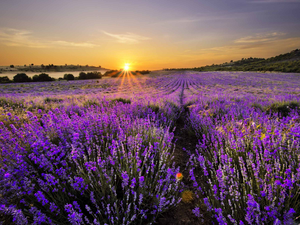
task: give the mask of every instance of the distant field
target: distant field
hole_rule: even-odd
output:
[[[37,222],[49,224],[152,224],[193,224],[292,224],[300,212],[299,200],[300,170],[300,74],[233,72],[158,71],[144,76],[129,75],[95,80],[85,80],[0,84],[0,173],[0,220],[5,224],[11,223],[22,224]]]

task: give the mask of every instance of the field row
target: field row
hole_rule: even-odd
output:
[[[195,223],[200,224],[204,221],[214,224],[291,224],[300,213],[299,200],[300,169],[300,81],[297,74],[230,73],[226,72],[212,73],[196,73],[185,72],[174,74],[135,76],[128,74],[114,78],[86,81],[10,84],[0,85],[0,197],[0,219],[3,223],[32,224],[153,224],[160,215],[176,205],[182,200],[194,204]],[[184,167],[176,167],[174,163],[174,131],[179,117],[184,119],[185,131],[197,139],[197,146],[189,152],[189,163]],[[187,200],[184,193],[192,193]],[[189,174],[182,178],[180,173]]]

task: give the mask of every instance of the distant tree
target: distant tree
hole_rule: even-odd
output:
[[[86,73],[82,72],[79,73],[79,78],[78,79],[82,80],[83,79],[87,79],[87,77]]]
[[[38,82],[39,80],[39,75],[34,75],[32,78],[33,83],[34,82]]]
[[[41,74],[39,74],[38,78],[39,80],[37,81],[53,81],[53,78],[50,77],[49,74],[43,73]]]
[[[14,68],[14,65],[10,65],[10,68]]]
[[[105,72],[103,76],[105,76],[112,75],[112,74],[117,72],[119,70],[109,70]]]
[[[75,78],[73,74],[64,74],[64,79],[67,80],[74,80]]]
[[[24,67],[26,67],[26,64],[24,64]]]
[[[82,80],[85,79],[100,79],[102,78],[102,74],[99,72],[91,72],[83,73],[85,72],[80,72],[78,79]]]
[[[25,73],[20,73],[18,74],[13,77],[13,81],[16,82],[30,82],[31,80],[30,76],[29,78]]]
[[[146,70],[140,70],[142,71],[137,70],[134,72],[142,74],[148,74],[152,71]]]
[[[0,83],[8,83],[12,81],[6,76],[2,77],[0,77]]]
[[[99,72],[88,72],[86,75],[86,79],[101,79],[102,78],[102,74]]]
[[[44,64],[41,64],[41,68],[44,68]]]
[[[31,66],[35,66],[34,65],[32,62]]]

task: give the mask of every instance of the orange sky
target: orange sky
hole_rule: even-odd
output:
[[[178,67],[195,67],[252,57],[268,57],[287,52],[300,47],[300,18],[299,14],[300,4],[299,0],[232,0],[225,2],[220,0],[202,1],[191,0],[183,1],[178,0],[170,1],[142,1],[134,0],[122,1],[118,0],[110,1],[92,0],[84,1],[76,0],[48,1],[30,0],[26,1],[16,0],[2,0],[0,4],[0,65],[49,64],[73,64],[101,66],[105,68],[120,69],[127,63],[131,64],[131,69],[157,69]]]

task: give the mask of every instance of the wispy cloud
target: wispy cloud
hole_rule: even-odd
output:
[[[240,38],[234,41],[234,43],[246,44],[250,43],[254,43],[267,42],[276,40],[285,35],[287,34],[280,32],[271,32],[273,33],[257,34],[253,36],[249,36]]]
[[[230,45],[218,47],[210,48],[211,49],[206,49],[204,50],[209,50],[214,52],[225,53],[240,51],[242,52],[246,50],[251,50],[259,52],[260,51],[266,51],[267,53],[266,49],[268,49],[268,51],[272,51],[287,48],[293,49],[298,47],[300,43],[300,38],[298,37],[294,37],[296,38],[287,38],[269,41],[270,42],[265,42],[247,43]],[[284,51],[286,50],[281,50]]]
[[[9,46],[21,46],[37,48],[46,48],[47,46],[46,44],[40,41],[34,39],[31,32],[26,30],[21,30],[9,28],[1,28],[0,31],[0,39],[1,43],[6,45]]]
[[[101,31],[105,34],[111,37],[112,37],[118,41],[116,42],[130,44],[135,44],[140,42],[143,41],[151,39],[151,38],[143,36],[142,36],[132,33],[126,32],[128,33],[122,34],[113,34],[105,31]]]
[[[248,37],[246,41],[240,42],[234,42],[227,45],[209,48],[206,48],[185,52],[181,55],[182,61],[189,62],[199,62],[203,65],[215,63],[221,63],[226,61],[229,57],[238,59],[244,57],[269,57],[276,54],[290,51],[294,49],[299,48],[300,44],[300,37],[291,37],[274,39],[266,41],[255,41]]]
[[[56,45],[64,46],[73,47],[86,47],[90,48],[98,46],[98,45],[93,44],[88,42],[78,42],[80,43],[75,42],[59,41],[53,41],[52,43]]]
[[[161,21],[154,23],[154,25],[158,25],[173,24],[186,24],[200,22],[210,21],[214,21],[228,19],[228,17],[215,15],[197,15],[199,16],[187,17],[178,18],[162,21]]]
[[[85,47],[90,48],[98,46],[98,45],[87,42],[72,42],[61,40],[43,40],[34,37],[32,32],[26,30],[22,30],[9,28],[0,28],[0,42],[8,46],[18,46],[22,47],[39,48],[43,48],[64,47]]]

